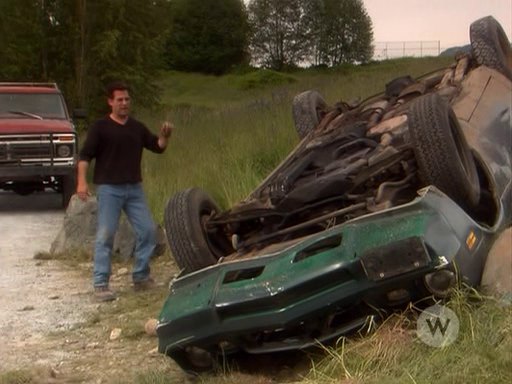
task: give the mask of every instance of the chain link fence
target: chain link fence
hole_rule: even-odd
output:
[[[440,43],[439,39],[434,41],[406,41],[384,42],[374,42],[374,54],[373,58],[376,60],[382,60],[405,57],[414,57],[437,56],[441,53],[441,48]]]

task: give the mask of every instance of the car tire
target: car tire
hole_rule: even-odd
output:
[[[479,65],[483,65],[496,70],[505,75],[508,79],[512,80],[512,48],[504,31],[500,24],[491,16],[487,16],[473,22],[470,26],[470,39],[473,57]]]
[[[477,206],[480,198],[480,186],[475,161],[456,117],[451,107],[438,94],[428,94],[417,99],[412,103],[408,114],[410,134],[413,148],[418,165],[421,181],[426,185],[434,185],[465,209],[471,209]]]
[[[67,175],[62,177],[61,181],[62,185],[61,191],[62,197],[62,206],[63,208],[67,208],[69,204],[71,197],[75,194],[76,190],[76,185],[77,183],[76,176],[73,174],[69,175]]]
[[[191,188],[179,192],[169,199],[165,209],[164,218],[165,232],[170,249],[177,264],[186,273],[190,273],[216,263],[220,257],[230,253],[230,245],[220,234],[206,230],[205,223],[207,218],[219,211],[217,205],[205,192],[198,188]]]
[[[302,139],[314,129],[319,123],[323,117],[327,105],[322,96],[316,91],[309,90],[299,94],[294,97],[292,105],[292,111],[295,127],[299,137]]]

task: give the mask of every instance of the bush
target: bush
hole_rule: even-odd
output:
[[[277,85],[293,83],[298,80],[292,76],[271,70],[263,69],[248,73],[240,77],[238,81],[238,87],[244,90],[258,88],[262,88],[268,86],[275,86]]]

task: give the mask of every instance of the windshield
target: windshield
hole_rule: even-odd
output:
[[[23,118],[48,119],[67,119],[66,113],[62,98],[60,94],[49,94],[41,93],[31,94],[9,93],[0,93],[0,118]]]

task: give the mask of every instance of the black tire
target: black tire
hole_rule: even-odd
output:
[[[296,95],[293,100],[292,111],[295,127],[299,137],[302,139],[316,127],[324,116],[327,104],[319,93],[315,91],[309,90]]]
[[[61,180],[62,207],[66,209],[69,204],[69,202],[72,196],[75,194],[76,190],[77,179],[75,174],[71,174],[69,175],[63,176]]]
[[[409,112],[409,128],[415,155],[418,165],[421,181],[426,185],[434,185],[450,197],[461,206],[467,209],[471,209],[477,206],[480,198],[480,186],[475,161],[454,113],[451,107],[437,94],[428,94],[417,99],[412,103]]]
[[[491,16],[487,16],[473,22],[470,26],[470,38],[473,56],[479,65],[483,65],[496,70],[505,75],[508,79],[512,80],[512,48],[504,31],[500,24]]]
[[[164,215],[164,222],[166,234],[170,249],[177,264],[186,273],[190,273],[216,263],[220,257],[227,255],[232,251],[230,243],[219,233],[215,231],[207,231],[205,225],[207,219],[213,214],[220,211],[214,201],[203,191],[197,188],[191,188],[177,193],[168,201]]]

